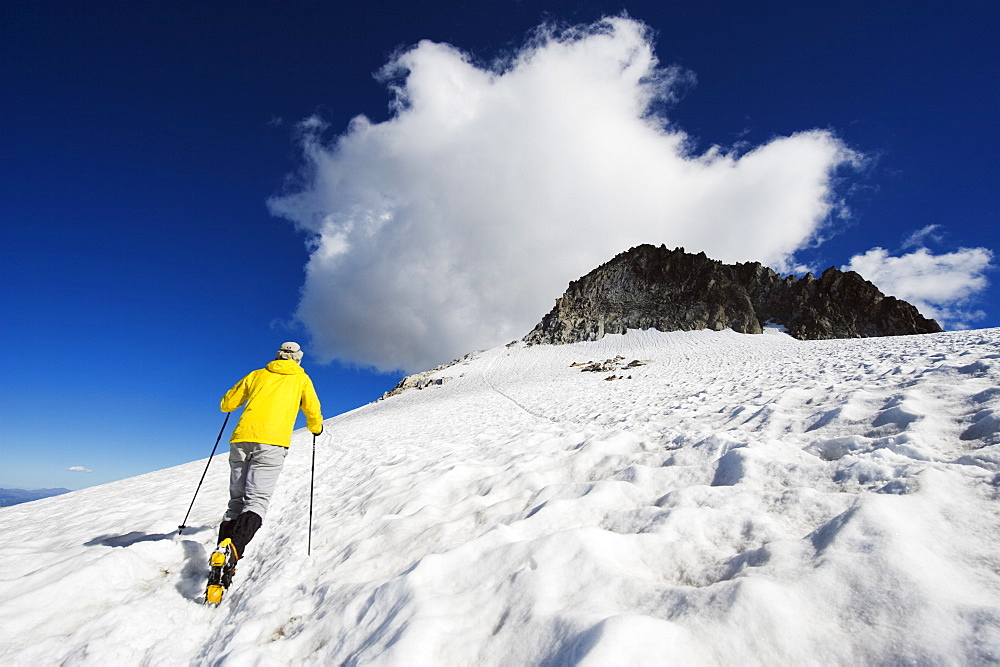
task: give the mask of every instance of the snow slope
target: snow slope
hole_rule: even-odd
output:
[[[201,606],[208,556],[227,497],[225,455],[213,462],[184,536],[175,536],[205,460],[0,511],[0,664],[632,665],[651,664],[968,664],[1000,661],[1000,329],[895,338],[801,342],[774,331],[755,336],[723,332],[632,332],[590,344],[490,349],[436,374],[455,378],[446,384],[407,392],[330,420],[318,443],[312,557],[306,556],[311,436],[297,432],[271,511],[238,572],[236,582],[218,610]],[[617,356],[649,362],[623,371],[585,372],[574,362],[603,361]]]

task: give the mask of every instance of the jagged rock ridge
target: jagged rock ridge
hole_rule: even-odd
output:
[[[699,254],[645,244],[630,249],[572,283],[553,308],[523,340],[529,344],[559,344],[599,339],[608,333],[625,333],[629,329],[656,329],[664,331],[730,328],[740,333],[761,333],[767,323],[784,326],[789,334],[800,339],[824,339],[917,334],[943,331],[936,321],[923,317],[912,304],[884,294],[855,272],[843,272],[830,266],[818,279],[809,274],[800,279],[790,276],[784,278],[757,262],[728,265]]]

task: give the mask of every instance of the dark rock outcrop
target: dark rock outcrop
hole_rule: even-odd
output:
[[[784,278],[759,263],[724,264],[706,257],[704,253],[687,254],[682,247],[671,251],[664,246],[641,245],[630,249],[572,283],[553,308],[524,340],[530,344],[557,344],[599,339],[609,333],[624,333],[629,329],[656,329],[664,331],[730,328],[740,333],[761,333],[766,323],[784,326],[789,334],[800,339],[823,339],[884,336],[939,332],[943,329],[933,320],[925,318],[909,303],[883,294],[857,273],[828,268],[818,279],[809,274],[800,280],[792,276]]]

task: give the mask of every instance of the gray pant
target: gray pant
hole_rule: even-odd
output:
[[[252,511],[263,519],[266,513],[270,497],[276,487],[288,448],[274,445],[248,442],[231,443],[229,461],[231,470],[230,481],[230,499],[224,520],[234,520],[243,512]]]

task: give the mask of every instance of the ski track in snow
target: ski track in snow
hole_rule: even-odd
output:
[[[402,394],[329,420],[317,446],[312,557],[305,556],[312,436],[297,431],[269,513],[218,610],[201,606],[209,555],[228,495],[226,453],[214,459],[183,536],[175,535],[206,461],[0,510],[0,664],[343,665],[981,664],[1000,661],[1000,510],[1000,328],[922,336],[802,342],[773,331],[754,336],[723,332],[636,332],[576,345],[496,348],[438,372],[452,382]],[[613,373],[584,372],[570,364],[616,357],[648,363]]]

